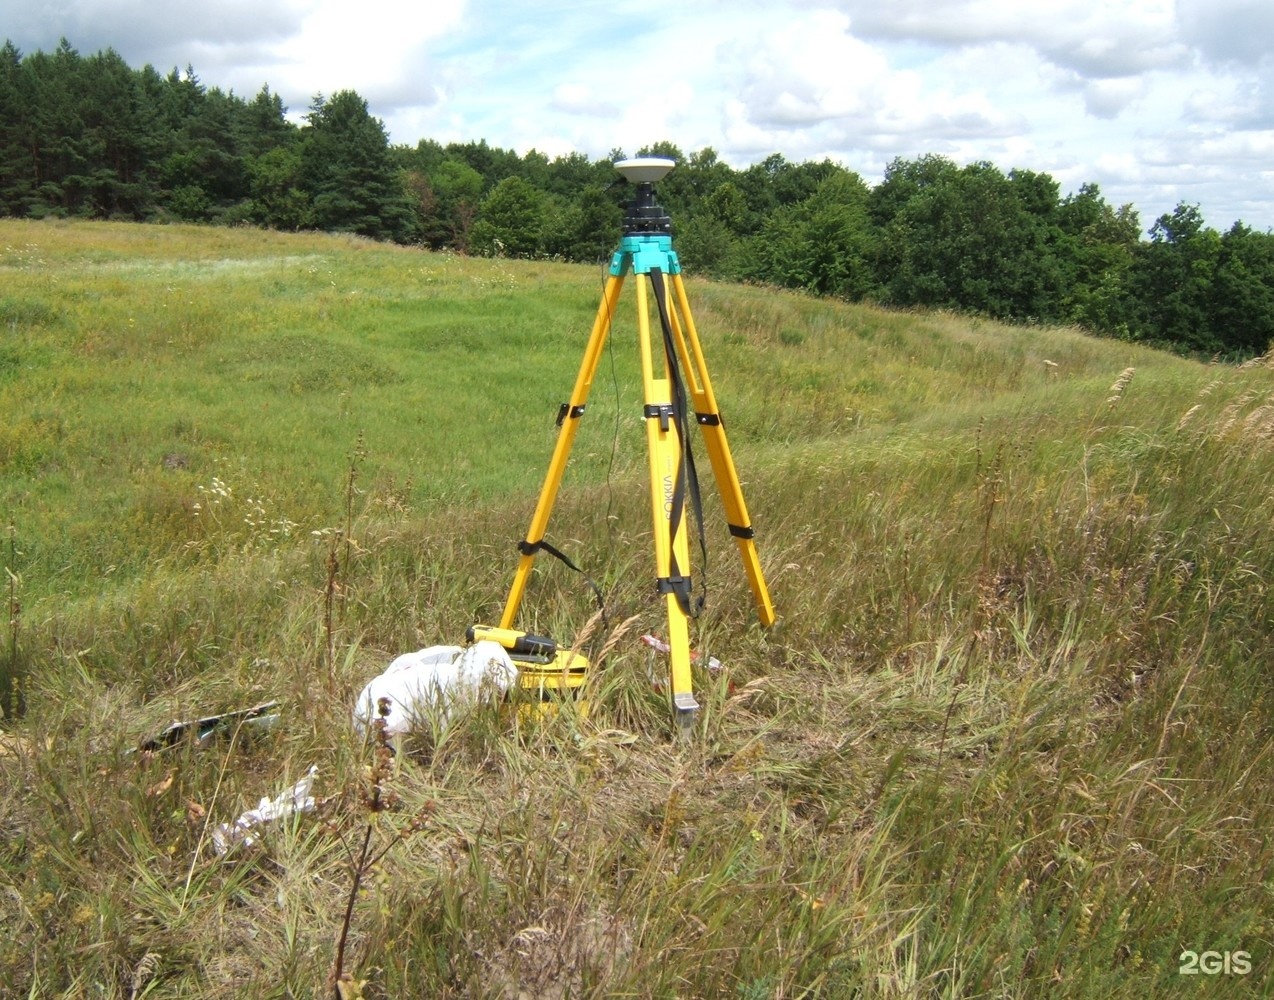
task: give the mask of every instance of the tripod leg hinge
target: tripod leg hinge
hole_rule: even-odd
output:
[[[582,416],[585,410],[585,405],[578,405],[573,407],[568,403],[561,403],[556,420],[556,426],[560,428],[568,416],[572,419],[577,419]]]
[[[743,539],[753,539],[755,536],[755,530],[750,526],[744,526],[729,524],[728,526],[729,532],[732,537]]]

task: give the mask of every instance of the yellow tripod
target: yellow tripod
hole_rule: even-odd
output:
[[[624,220],[624,235],[616,251],[570,400],[562,407],[559,432],[546,478],[525,540],[518,545],[521,556],[498,630],[480,630],[513,648],[524,635],[513,628],[538,551],[547,546],[544,537],[625,279],[630,272],[637,276],[636,301],[649,461],[657,587],[666,602],[671,653],[670,682],[674,717],[683,736],[691,732],[699,706],[693,694],[688,621],[697,613],[692,589],[687,498],[697,507],[698,499],[692,459],[686,438],[691,419],[700,426],[729,525],[741,556],[762,625],[773,625],[775,614],[764,578],[744,498],[704,359],[670,235],[670,222],[655,202],[653,184],[675,166],[672,160],[638,159],[618,162],[615,167],[638,189]],[[658,377],[651,335],[650,297],[653,293],[664,353]]]

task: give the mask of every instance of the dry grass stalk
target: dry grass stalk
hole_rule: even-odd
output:
[[[606,658],[634,628],[641,619],[641,615],[633,615],[621,623],[610,633],[597,656],[595,665],[604,662]]]
[[[1109,390],[1111,394],[1108,398],[1106,402],[1113,405],[1121,399],[1132,380],[1136,371],[1136,367],[1126,367],[1119,375]]]
[[[136,1000],[142,990],[154,975],[161,956],[154,952],[147,952],[133,970],[129,996],[131,1000]]]

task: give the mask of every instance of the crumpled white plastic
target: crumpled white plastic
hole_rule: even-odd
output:
[[[243,812],[233,824],[222,824],[212,831],[212,841],[217,854],[224,855],[235,845],[251,846],[257,840],[256,827],[288,816],[297,812],[311,812],[315,807],[315,800],[310,793],[318,770],[317,766],[311,766],[307,774],[290,789],[272,799],[262,798],[257,808]]]
[[[641,635],[641,641],[650,648],[660,653],[667,655],[671,653],[671,646],[657,636],[650,634]],[[715,656],[708,656],[707,667],[710,672],[717,673],[722,669],[723,665]],[[694,650],[690,650],[691,662],[698,661],[700,654]]]
[[[495,642],[484,640],[464,648],[455,646],[435,646],[399,656],[379,675],[368,682],[358,697],[353,714],[354,727],[363,734],[378,716],[380,699],[387,699],[386,734],[392,737],[409,731],[418,721],[423,722],[432,714],[442,723],[447,723],[454,708],[473,701],[482,693],[502,695],[517,682],[518,671],[504,647]]]

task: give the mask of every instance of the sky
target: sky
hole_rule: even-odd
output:
[[[54,50],[63,36],[84,56],[112,47],[134,68],[193,69],[202,82],[250,99],[267,84],[299,122],[315,95],[354,89],[384,124],[392,143],[487,141],[491,146],[557,156],[577,151],[595,159],[667,139],[687,154],[709,148],[738,169],[777,153],[794,162],[831,158],[876,185],[891,161],[938,153],[960,164],[977,161],[1043,172],[1057,180],[1063,196],[1094,182],[1111,205],[1133,204],[1145,229],[1181,203],[1198,206],[1207,225],[1224,232],[1237,220],[1263,232],[1274,226],[1274,0],[705,0],[676,4],[474,0],[211,0],[0,0],[0,33],[24,53]]]

